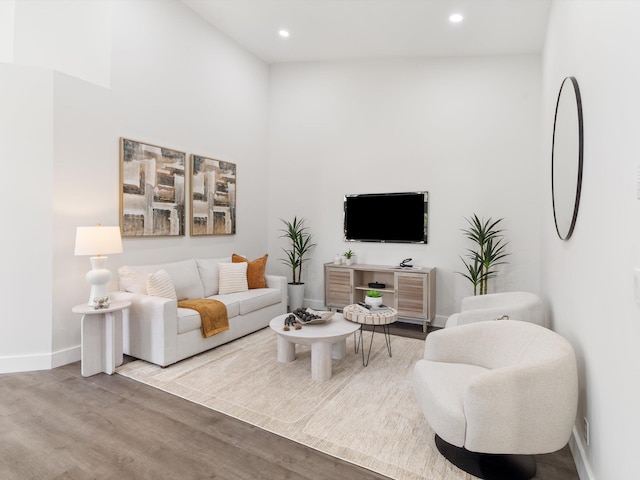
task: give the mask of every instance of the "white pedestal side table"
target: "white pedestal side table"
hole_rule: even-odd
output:
[[[332,359],[340,359],[344,357],[346,350],[346,338],[357,331],[359,326],[345,320],[341,313],[335,313],[329,322],[324,323],[303,325],[300,330],[291,329],[287,331],[283,331],[284,321],[288,314],[284,314],[274,318],[270,323],[270,328],[278,334],[278,361],[285,363],[292,362],[296,358],[294,345],[298,344],[311,346],[311,376],[313,380],[322,381],[330,380],[332,373]]]
[[[72,308],[73,313],[82,314],[81,335],[81,375],[87,377],[102,372],[112,375],[117,367],[123,363],[123,344],[122,311],[129,308],[131,303],[127,301],[115,301],[107,308],[95,309],[87,304],[81,304]]]

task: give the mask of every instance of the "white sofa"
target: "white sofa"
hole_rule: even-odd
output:
[[[219,295],[219,263],[231,263],[231,257],[206,259],[192,259],[171,263],[141,266],[124,266],[119,268],[120,291],[110,293],[111,300],[131,300],[131,308],[123,314],[123,350],[125,354],[162,366],[166,366],[266,327],[275,316],[285,313],[287,306],[287,282],[284,276],[265,275],[267,288],[260,288],[234,293]],[[175,288],[177,299],[210,298],[219,300],[226,305],[229,319],[229,330],[214,335],[208,338],[202,338],[200,316],[195,310],[178,308],[176,300],[148,295],[146,285],[149,274],[154,274],[161,270],[167,271]]]

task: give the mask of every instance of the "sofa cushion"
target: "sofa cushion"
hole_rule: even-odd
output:
[[[177,297],[174,285],[170,276],[165,270],[159,270],[158,272],[148,275],[146,286],[149,295],[177,300]]]
[[[147,293],[146,283],[148,275],[156,272],[160,270],[165,270],[170,276],[173,282],[178,300],[189,298],[204,298],[204,291],[196,263],[194,259],[190,259],[182,261],[170,263],[154,265],[138,266],[122,266],[119,270],[121,289],[134,293]]]
[[[224,258],[196,259],[196,262],[201,280],[204,290],[204,297],[207,297],[218,294],[219,286],[219,272],[218,263],[228,263],[232,260],[229,256]]]
[[[177,333],[180,334],[186,333],[197,329],[201,329],[201,324],[202,326],[200,315],[198,312],[192,309],[182,308],[178,307],[177,312]]]
[[[241,316],[252,312],[278,303],[282,301],[282,292],[278,289],[266,288],[264,289],[255,289],[242,292],[220,295],[210,297],[221,301],[226,304],[239,304],[239,312]]]
[[[243,262],[247,262],[247,280],[249,289],[266,288],[265,272],[268,254],[251,261],[244,257],[234,253],[232,256],[232,262],[236,263]]]
[[[181,334],[189,332],[193,330],[200,330],[202,325],[200,314],[196,311],[192,309],[182,308],[177,309],[178,321],[177,326],[178,334]],[[232,298],[228,298],[226,301],[218,296],[212,297],[223,302],[227,308],[227,316],[229,320],[239,315],[239,302]]]
[[[246,291],[248,290],[247,275],[247,263],[244,262],[240,263],[218,263],[219,273],[219,294],[222,295],[233,293]]]

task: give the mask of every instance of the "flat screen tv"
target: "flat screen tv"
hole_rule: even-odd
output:
[[[346,195],[344,199],[344,236],[346,241],[380,242],[399,243],[427,243],[428,223],[428,192],[404,192],[402,193],[387,193]]]

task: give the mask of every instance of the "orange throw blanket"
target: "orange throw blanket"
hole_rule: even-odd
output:
[[[226,305],[218,300],[208,299],[186,299],[178,302],[178,307],[196,310],[200,314],[202,323],[202,337],[207,338],[229,329],[228,315]]]

